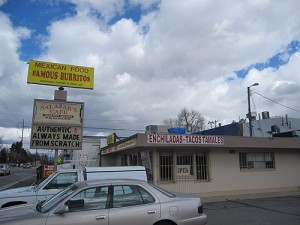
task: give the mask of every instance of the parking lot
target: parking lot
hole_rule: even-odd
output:
[[[228,200],[217,202],[210,202],[204,203],[204,210],[208,217],[209,225],[278,225],[300,225],[300,195],[292,195],[294,196],[272,197],[264,198]]]

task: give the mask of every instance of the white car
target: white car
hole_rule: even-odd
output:
[[[207,216],[203,211],[203,207],[200,198],[185,194],[173,194],[144,181],[134,180],[90,180],[76,183],[65,189],[47,201],[38,203],[37,205],[23,205],[0,209],[0,225],[29,225],[38,225],[42,224],[47,225],[80,225],[84,224],[95,225],[118,225],[122,224],[139,225],[203,225],[207,224]]]
[[[3,176],[8,175],[10,174],[10,172],[8,164],[0,164],[0,175],[5,175]]]

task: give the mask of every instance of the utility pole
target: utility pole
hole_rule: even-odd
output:
[[[21,133],[21,142],[23,146],[24,133],[24,129],[25,127],[24,123],[24,119],[22,120]],[[20,121],[17,125],[17,129],[19,129],[19,124],[21,123]]]
[[[208,124],[210,124],[212,130],[212,124],[214,124],[214,121],[209,121]]]
[[[24,129],[24,120],[23,118],[22,125],[22,134],[21,141],[23,147],[23,143]]]
[[[248,101],[248,113],[249,125],[249,129],[250,137],[254,136],[253,135],[252,119],[251,107],[250,104],[251,106],[250,102],[251,90],[250,88],[253,86],[258,86],[259,84],[260,83],[255,83],[251,85],[252,86],[247,87]]]

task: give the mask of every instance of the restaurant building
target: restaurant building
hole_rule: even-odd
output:
[[[170,191],[191,193],[203,196],[212,196],[236,194],[263,193],[268,192],[291,191],[300,190],[300,138],[296,137],[256,137],[234,136],[211,135],[191,134],[174,134],[168,133],[163,129],[152,131],[145,133],[139,133],[130,137],[107,146],[101,149],[101,166],[130,166],[141,165],[146,167],[150,181],[157,185]]]

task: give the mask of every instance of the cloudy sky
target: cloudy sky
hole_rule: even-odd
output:
[[[33,103],[34,99],[53,99],[54,91],[58,87],[31,84],[27,84],[28,64],[29,59],[90,67],[95,69],[95,81],[93,90],[66,88],[69,101],[85,102],[84,135],[105,135],[115,132],[120,136],[127,136],[143,131],[147,125],[161,124],[164,119],[175,118],[181,108],[195,109],[202,113],[207,122],[216,120],[224,125],[245,118],[247,111],[247,87],[257,82],[259,86],[252,87],[253,93],[252,108],[259,113],[269,111],[271,116],[288,116],[299,118],[300,72],[300,1],[296,0],[170,0],[48,0],[0,0],[0,137],[7,145],[20,140],[24,121],[24,145],[29,145]]]

